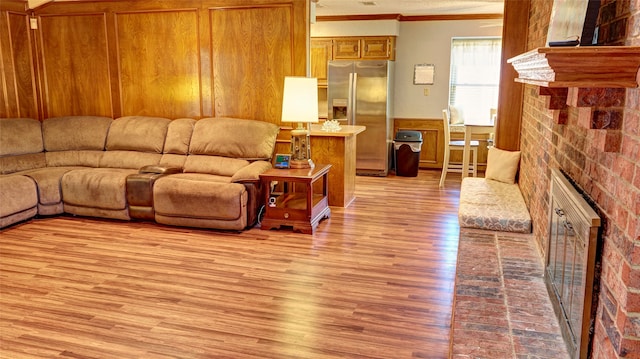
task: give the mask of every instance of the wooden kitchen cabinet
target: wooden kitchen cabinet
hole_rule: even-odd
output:
[[[382,59],[395,60],[395,37],[367,37],[360,40],[361,46],[361,59]]]
[[[311,38],[311,70],[313,75],[315,70],[319,74],[323,74],[319,67],[323,58],[325,61],[334,60],[347,60],[372,59],[395,60],[395,52],[396,36],[369,36],[365,37],[344,37],[322,38]]]
[[[360,38],[355,38],[350,37],[346,38],[333,38],[333,59],[361,59],[360,50]]]
[[[310,55],[311,65],[311,76],[317,78],[319,87],[326,86],[327,85],[328,63],[333,57],[333,40],[329,38],[315,38],[311,40],[311,51]]]
[[[418,131],[422,133],[423,141],[419,161],[419,168],[430,169],[441,169],[443,165],[444,153],[444,132],[442,120],[438,119],[395,119],[393,137],[399,131]],[[482,172],[486,168],[487,150],[487,141],[488,135],[484,134],[474,134],[471,139],[479,141],[478,160],[479,168]],[[450,161],[455,162],[462,163],[462,151],[452,151]],[[464,140],[464,132],[450,134],[453,140]]]
[[[444,151],[443,143],[444,139],[444,135],[442,121],[430,120],[395,119],[394,124],[394,131],[393,136],[395,139],[395,134],[399,131],[417,131],[421,132],[423,141],[419,161],[419,168],[442,168]]]

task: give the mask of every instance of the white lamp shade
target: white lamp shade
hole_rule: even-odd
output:
[[[284,82],[284,87],[282,113],[281,122],[318,122],[318,97],[317,78],[297,77],[285,77]]]

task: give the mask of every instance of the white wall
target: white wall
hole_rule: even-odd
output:
[[[53,1],[54,0],[28,0],[28,5],[30,9],[32,9],[45,3]]]
[[[496,26],[496,20],[459,20],[455,21],[436,21],[400,22],[400,35],[397,39],[396,55],[395,110],[395,118],[440,119],[442,109],[447,108],[448,102],[450,52],[451,38],[462,37],[501,36],[503,26]],[[414,65],[423,63],[434,64],[435,68],[434,85],[413,85],[413,73]],[[429,89],[429,96],[424,96],[424,89]]]
[[[312,37],[327,37],[350,36],[399,36],[400,24],[397,20],[363,20],[361,21],[335,21],[317,22],[311,25],[310,33]]]
[[[311,25],[311,37],[332,36],[360,36],[397,35],[395,73],[394,118],[425,119],[440,119],[442,109],[446,108],[448,101],[448,94],[450,51],[451,37],[462,37],[501,36],[502,32],[501,20],[465,20],[443,21],[404,21],[386,20],[382,21],[354,21],[320,22]],[[433,85],[413,85],[413,74],[414,64],[435,64],[435,77]],[[424,96],[424,88],[429,89],[429,96]],[[395,25],[397,29],[393,31]]]

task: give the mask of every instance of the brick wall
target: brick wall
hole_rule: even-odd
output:
[[[597,131],[580,126],[577,107],[568,107],[561,120],[554,120],[553,111],[548,109],[553,97],[540,95],[539,87],[526,85],[524,95],[521,146],[522,156],[520,185],[534,221],[534,235],[541,248],[546,248],[548,209],[549,167],[559,167],[569,173],[585,193],[594,200],[597,211],[603,219],[601,282],[592,353],[592,358],[640,358],[640,105],[640,89],[613,90],[606,93],[615,102],[607,107],[598,107],[597,111],[621,114],[617,128],[612,132],[616,137],[617,150],[606,152],[597,144]],[[599,45],[640,46],[640,0],[602,0],[599,18]],[[550,0],[532,0],[529,23],[528,49],[544,46],[552,4]],[[597,89],[584,89],[585,92],[602,91]]]

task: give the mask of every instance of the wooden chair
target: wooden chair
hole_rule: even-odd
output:
[[[443,116],[444,140],[444,156],[442,172],[439,184],[439,187],[443,187],[446,176],[448,172],[462,173],[462,164],[450,163],[450,152],[453,150],[464,151],[464,140],[458,140],[452,141],[451,136],[450,123],[447,109],[442,110]],[[473,157],[472,164],[469,168],[469,174],[473,174],[473,177],[477,177],[478,157],[478,150],[479,142],[475,140],[470,141],[471,153]]]
[[[494,146],[495,140],[495,128],[494,131],[490,133],[489,132],[489,137],[487,140],[487,147],[489,148]],[[497,121],[497,109],[491,107],[490,112],[490,116],[491,120],[495,127],[495,125]]]

